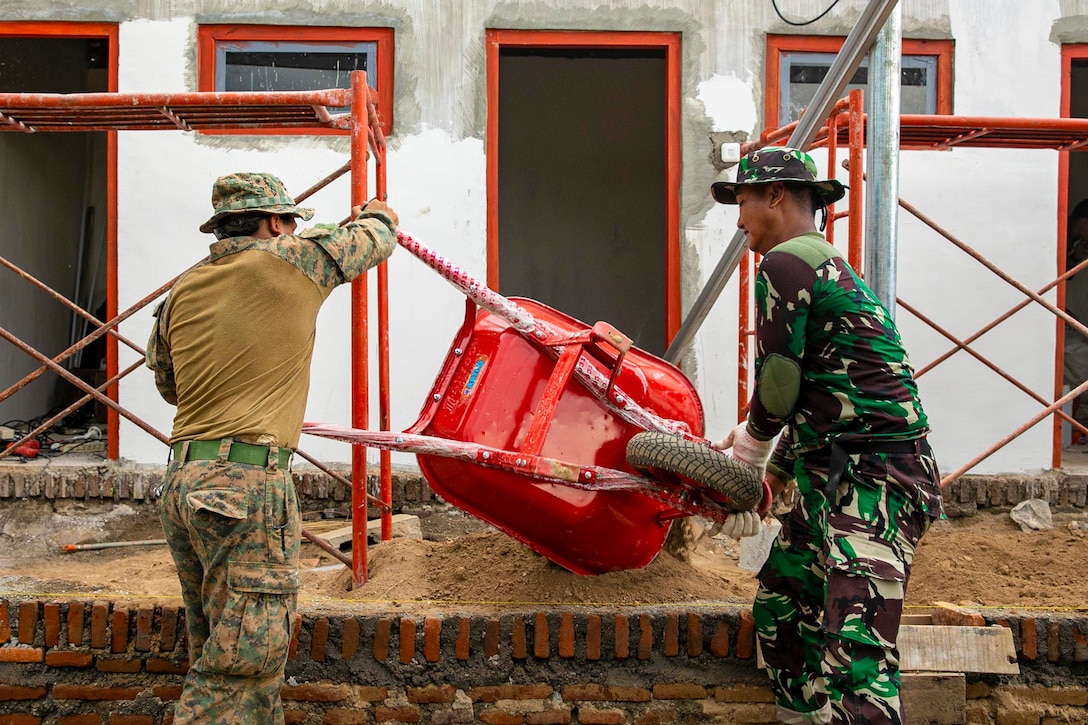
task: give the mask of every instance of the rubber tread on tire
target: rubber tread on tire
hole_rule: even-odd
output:
[[[636,470],[649,477],[667,481],[679,476],[710,488],[729,499],[728,507],[739,512],[754,509],[761,502],[763,490],[762,481],[757,480],[751,469],[735,460],[730,456],[707,445],[689,440],[669,433],[647,431],[634,435],[629,441],[626,448],[626,461]]]

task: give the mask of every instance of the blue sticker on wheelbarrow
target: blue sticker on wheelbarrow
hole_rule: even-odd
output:
[[[462,392],[463,396],[469,396],[478,382],[481,374],[487,363],[487,357],[482,355],[477,357]]]

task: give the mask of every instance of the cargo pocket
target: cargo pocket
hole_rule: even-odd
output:
[[[291,636],[291,605],[299,587],[298,569],[288,565],[257,562],[229,562],[227,599],[218,622],[203,649],[202,666],[205,671],[249,677],[273,674],[285,663]]]
[[[871,539],[863,533],[833,537],[827,561],[827,584],[824,626],[830,636],[860,645],[882,648],[893,647],[896,640],[903,603],[907,574],[899,554],[886,542]]]
[[[246,492],[232,489],[204,489],[189,492],[185,498],[192,511],[205,511],[232,519],[246,519],[248,515],[248,504],[249,496]]]

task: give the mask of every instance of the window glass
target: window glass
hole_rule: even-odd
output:
[[[376,88],[375,58],[378,43],[370,42],[348,43],[282,43],[259,41],[225,42],[221,41],[216,44],[216,90],[229,91],[301,91],[350,87],[350,73],[355,70],[367,71],[367,84]]]
[[[835,53],[807,53],[785,52],[781,54],[780,71],[780,81],[779,124],[785,125],[798,119],[802,110],[809,106],[820,84],[828,72],[835,58]],[[932,114],[937,112],[937,57],[924,55],[904,55],[901,62],[901,114]],[[844,91],[844,96],[851,90],[857,88],[868,90],[868,58],[865,58]],[[869,93],[865,93],[864,100],[867,113],[870,105]]]

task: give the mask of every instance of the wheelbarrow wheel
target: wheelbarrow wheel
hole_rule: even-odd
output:
[[[727,499],[726,507],[738,511],[752,510],[761,502],[763,487],[751,469],[724,453],[704,444],[688,440],[669,433],[646,431],[633,436],[627,444],[626,459],[629,465],[648,477],[667,482],[673,482],[679,479],[681,483],[706,486]]]

